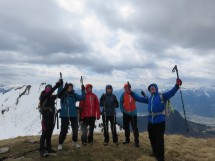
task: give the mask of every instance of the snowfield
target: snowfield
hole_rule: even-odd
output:
[[[3,139],[13,138],[19,136],[33,135],[37,135],[41,134],[41,123],[40,114],[37,109],[37,108],[39,101],[39,96],[45,86],[45,82],[40,85],[26,85],[15,88],[8,92],[4,94],[0,93],[0,112],[1,110],[0,117],[0,140]],[[97,121],[96,120],[95,132],[101,132],[103,128],[103,127],[99,125],[103,122],[102,121],[101,119]],[[55,125],[54,134],[59,134],[61,129],[57,129],[57,125],[56,127]],[[60,101],[58,98],[57,108],[59,109],[60,107]],[[117,127],[117,131],[121,130],[120,129],[118,125]],[[68,134],[72,133],[71,132],[70,130]],[[59,125],[60,123],[60,118],[59,120]]]

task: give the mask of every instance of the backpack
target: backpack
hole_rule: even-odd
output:
[[[45,99],[42,104],[41,101],[39,101],[37,109],[38,109],[41,114],[43,110],[44,111],[46,107],[45,106],[48,99]]]
[[[164,105],[164,109],[163,114],[164,112],[165,116],[169,117],[171,113],[174,113],[174,109],[170,102],[170,100],[164,101],[163,95],[161,93],[160,96],[161,100]]]

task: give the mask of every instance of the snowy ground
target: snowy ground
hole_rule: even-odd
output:
[[[40,121],[41,123],[40,115],[37,109],[37,107],[39,100],[39,96],[41,92],[44,88],[46,84],[43,84],[39,85],[31,85],[31,87],[27,86],[22,86],[15,88],[8,92],[4,94],[0,94],[0,112],[1,110],[0,117],[0,140],[2,139],[13,138],[18,136],[35,135],[39,135],[41,132],[41,126]],[[101,132],[102,128],[98,125],[103,122],[100,118],[100,120],[96,121],[96,127],[95,131],[97,132]],[[53,134],[59,134],[60,130],[58,130],[56,126]],[[60,106],[60,104],[59,99],[57,105],[59,110]],[[117,131],[120,131],[119,127],[117,127]],[[60,120],[59,118],[59,122],[60,124]],[[25,92],[24,94],[22,93]]]

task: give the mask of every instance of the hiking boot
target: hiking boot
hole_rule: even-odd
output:
[[[82,142],[82,146],[86,146],[88,144],[86,142]]]
[[[114,142],[115,145],[119,145],[119,142]]]
[[[129,144],[131,142],[129,141],[124,141],[123,144]]]
[[[135,145],[135,147],[138,147],[136,148],[140,147],[139,142],[136,142]]]
[[[76,142],[73,141],[72,144],[72,146],[77,147],[75,148],[80,148],[80,145]]]
[[[104,142],[103,145],[106,146],[108,145],[108,142]]]
[[[156,155],[153,151],[150,155],[149,153],[149,156],[154,157],[156,157]]]
[[[43,158],[48,157],[48,152],[45,150],[41,150],[40,153],[40,157]]]
[[[62,144],[59,144],[57,150],[59,151],[63,149]]]
[[[48,151],[46,152],[50,153],[54,153],[58,152],[54,149],[51,148],[46,150]]]

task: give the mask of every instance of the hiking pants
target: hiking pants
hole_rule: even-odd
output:
[[[164,138],[165,126],[165,122],[161,122],[163,123],[151,124],[153,123],[148,123],[148,133],[152,149],[154,154],[156,154],[156,156],[158,160],[159,161],[164,161]]]
[[[103,124],[104,130],[104,142],[109,142],[109,128],[108,124],[110,121],[111,126],[111,130],[112,134],[113,142],[114,143],[118,142],[118,138],[116,128],[116,119],[115,115],[111,116],[106,116],[106,117],[105,119],[105,115],[102,115]]]
[[[96,118],[94,117],[86,117],[83,119],[82,130],[82,135],[81,137],[82,143],[88,143],[86,142],[90,143],[93,142],[93,134],[95,126],[95,122]],[[88,125],[89,127],[89,134],[88,131]],[[88,133],[88,137],[87,135]]]
[[[78,126],[79,128],[78,122],[78,118],[76,117],[61,117],[61,129],[59,139],[59,144],[63,144],[66,138],[67,132],[68,134],[68,129],[71,123],[72,131],[72,141],[77,142],[78,138]]]
[[[51,149],[51,139],[54,127],[54,113],[47,110],[48,111],[44,111],[42,115],[42,119],[41,123],[42,127],[42,134],[40,138],[40,150],[44,150],[45,148],[50,149]]]
[[[134,138],[135,143],[139,143],[139,133],[137,125],[137,115],[133,116],[123,113],[123,128],[125,131],[125,136],[126,140],[124,141],[129,142],[130,142],[130,123],[132,128],[134,135],[135,140]]]

